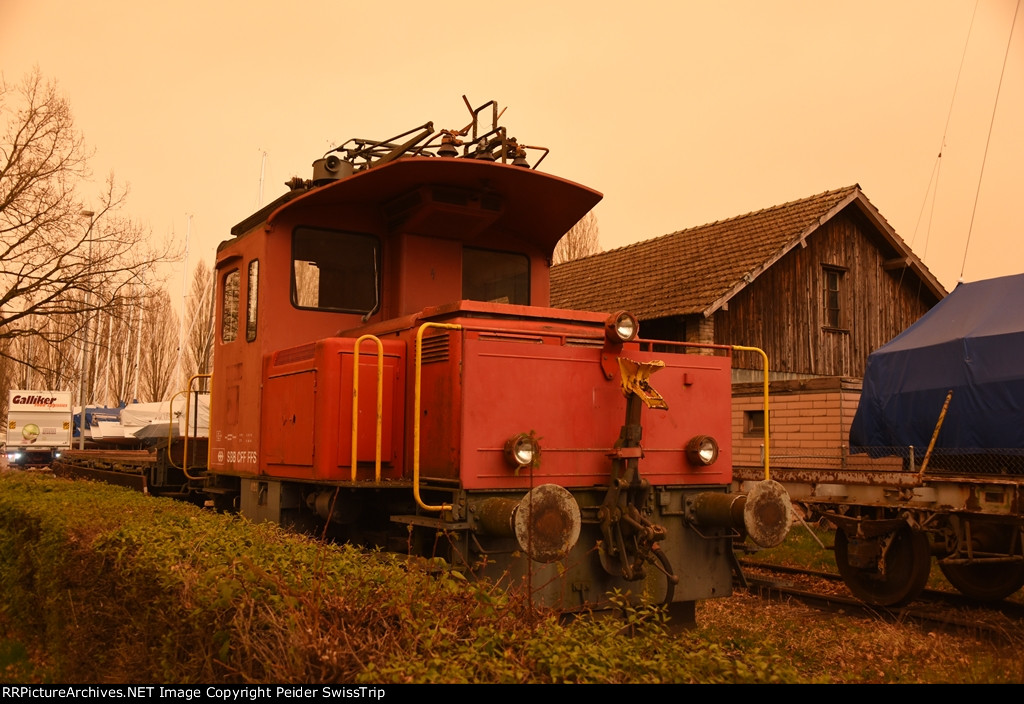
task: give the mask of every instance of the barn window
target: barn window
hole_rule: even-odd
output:
[[[823,302],[823,315],[824,327],[835,328],[843,328],[843,315],[842,304],[843,282],[845,270],[839,267],[825,266],[823,270],[824,293]]]
[[[744,412],[744,435],[747,437],[763,437],[764,433],[764,420],[765,418],[763,410],[749,410]]]
[[[463,251],[462,275],[463,279],[462,294],[465,299],[471,300],[524,305],[530,305],[529,291],[530,280],[529,273],[530,259],[523,254],[503,252],[465,247]]]

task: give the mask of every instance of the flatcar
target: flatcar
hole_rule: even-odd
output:
[[[914,600],[927,585],[934,560],[953,587],[966,596],[977,601],[997,601],[1016,593],[1024,584],[1024,477],[1013,467],[1020,455],[963,456],[945,451],[919,454],[919,448],[903,448],[903,460],[866,460],[853,456],[846,468],[773,467],[772,478],[781,483],[795,504],[813,520],[824,519],[835,527],[835,558],[839,573],[854,596],[868,604],[893,607]],[[760,470],[736,469],[737,489],[742,490],[749,480],[758,480]]]
[[[1024,587],[1024,430],[1021,401],[1024,396],[1024,367],[1018,350],[1024,337],[1024,274],[962,284],[907,330],[869,355],[859,404],[851,425],[849,450],[830,467],[775,467],[772,475],[786,487],[792,499],[811,515],[835,524],[835,557],[838,570],[853,594],[868,603],[889,606],[912,600],[926,586],[934,560],[953,587],[973,600],[1001,600]],[[759,479],[758,471],[737,470],[736,479]]]
[[[731,362],[727,348],[643,341],[632,314],[570,311],[548,308],[549,270],[555,245],[603,196],[590,188],[539,171],[528,160],[547,153],[509,137],[493,101],[474,109],[466,102],[471,122],[463,129],[435,131],[431,122],[387,140],[352,139],[314,162],[312,180],[292,179],[287,193],[238,224],[216,252],[216,328],[208,465],[184,470],[193,487],[218,508],[312,532],[408,554],[442,558],[453,567],[525,590],[535,603],[567,610],[600,607],[616,591],[668,604],[684,618],[692,617],[694,601],[731,593],[734,539],[748,535],[768,545],[781,540],[789,526],[789,503],[772,482],[757,483],[747,495],[731,494]]]

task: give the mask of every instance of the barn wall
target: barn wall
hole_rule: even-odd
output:
[[[901,268],[886,270],[884,264],[896,255],[859,211],[851,206],[809,236],[806,247],[795,247],[728,302],[728,308],[714,313],[715,341],[722,344],[736,344],[760,347],[767,352],[775,378],[790,378],[808,375],[863,377],[867,355],[909,326],[937,302],[910,269]],[[827,325],[825,285],[828,271],[839,273],[839,324]],[[739,369],[761,369],[760,357],[750,354],[736,354],[733,366]]]

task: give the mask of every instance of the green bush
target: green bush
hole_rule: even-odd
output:
[[[623,606],[622,619],[581,618],[565,624],[554,614],[537,613],[522,599],[458,575],[427,569],[415,560],[320,543],[262,524],[100,484],[67,481],[12,472],[0,477],[0,588],[5,596],[0,612],[8,652],[38,652],[45,669],[42,678],[59,682],[249,682],[470,682],[750,682],[799,681],[799,676],[780,656],[754,653],[739,657],[717,646],[671,632],[661,609]]]

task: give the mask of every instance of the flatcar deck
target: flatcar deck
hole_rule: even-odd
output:
[[[905,507],[986,515],[1024,518],[1024,476],[1011,474],[978,476],[941,472],[921,474],[917,472],[863,469],[848,469],[780,468],[770,470],[771,477],[785,486],[794,503]],[[733,473],[734,481],[741,489],[746,483],[764,479],[764,468],[736,467]]]
[[[802,507],[811,518],[823,518],[836,525],[836,565],[851,591],[863,601],[884,607],[913,599],[926,584],[933,557],[948,580],[967,597],[985,601],[998,601],[1024,587],[1024,475],[1014,473],[970,475],[941,470],[920,472],[863,468],[781,468],[771,470],[771,477],[786,488],[794,505]],[[764,477],[764,468],[734,468],[734,485],[739,490]]]

